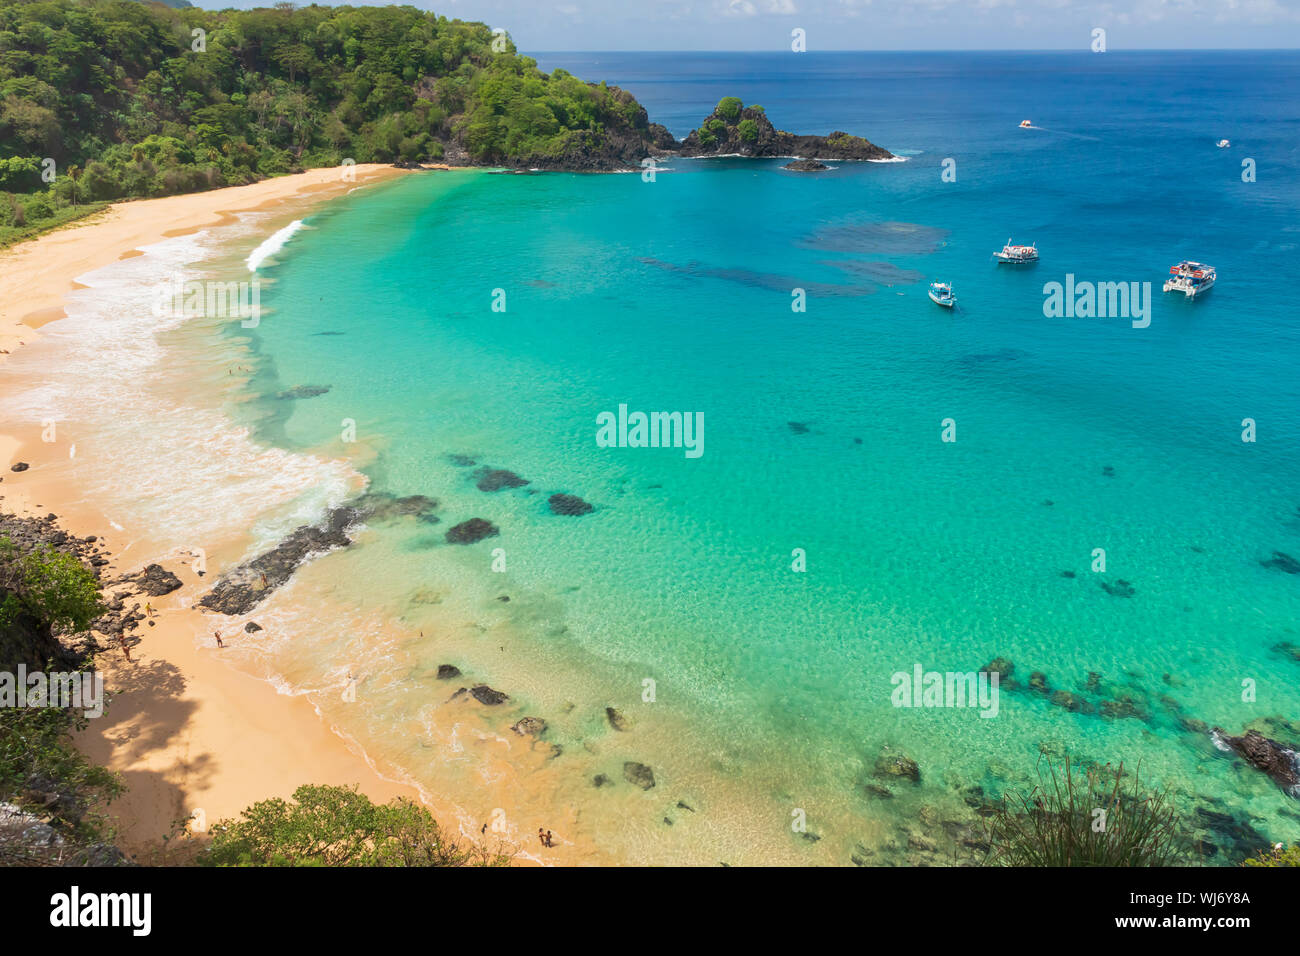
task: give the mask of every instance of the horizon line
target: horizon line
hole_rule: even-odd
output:
[[[1103,55],[1084,47],[1004,48],[916,48],[912,49],[868,48],[821,49],[802,52],[798,55],[805,56],[813,53],[1069,53],[1091,56],[1106,55],[1113,53],[1151,53],[1182,52],[1195,53],[1236,52],[1274,53],[1300,52],[1300,47],[1155,47],[1108,49]],[[589,49],[568,49],[536,50],[531,53],[560,54],[585,53],[662,53],[675,54],[698,53],[723,54],[744,54],[767,53],[785,55],[792,51],[781,49],[650,49],[593,48]],[[523,55],[532,55],[529,51],[522,50],[516,45],[517,52]]]

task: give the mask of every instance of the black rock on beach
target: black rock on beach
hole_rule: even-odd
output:
[[[309,555],[324,553],[351,545],[351,539],[345,531],[363,515],[356,507],[344,506],[332,510],[321,525],[300,527],[275,548],[236,568],[221,577],[211,591],[199,600],[198,606],[233,616],[248,614],[274,590],[286,583]]]

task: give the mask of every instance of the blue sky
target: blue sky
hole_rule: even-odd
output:
[[[808,50],[881,49],[1088,49],[1094,28],[1105,28],[1108,49],[1279,47],[1300,47],[1300,0],[889,0],[444,0],[416,0],[413,5],[445,15],[506,28],[522,51],[657,50],[787,50],[795,27],[805,30]],[[196,0],[208,8],[270,6],[273,0]]]

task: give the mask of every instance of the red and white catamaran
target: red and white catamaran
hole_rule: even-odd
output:
[[[1216,278],[1216,271],[1213,266],[1191,261],[1184,261],[1170,268],[1170,276],[1163,285],[1163,292],[1183,292],[1187,298],[1193,298],[1209,290],[1214,285]]]

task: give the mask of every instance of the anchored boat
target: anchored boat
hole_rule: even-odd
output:
[[[1039,257],[1036,248],[1036,244],[1026,245],[1014,245],[1009,238],[1007,243],[1000,252],[994,254],[1000,264],[1020,264],[1036,262]]]
[[[1229,148],[1230,144],[1229,140],[1225,138],[1218,141],[1216,145],[1220,148]]]
[[[943,307],[954,308],[956,300],[950,284],[938,282],[934,282],[930,284],[928,293],[931,300]]]
[[[1187,298],[1194,298],[1212,288],[1216,280],[1216,271],[1213,266],[1185,260],[1170,268],[1170,276],[1163,285],[1163,292],[1183,292]]]

